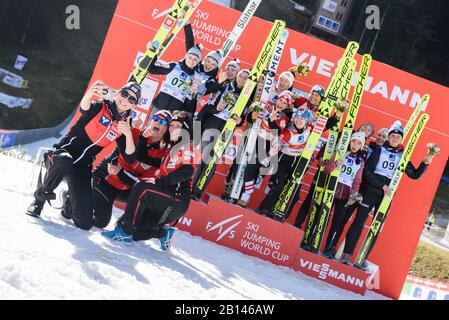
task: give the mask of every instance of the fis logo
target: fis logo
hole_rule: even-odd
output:
[[[394,154],[390,154],[389,156],[389,160],[392,161],[394,161],[396,157]]]
[[[347,159],[347,161],[348,165],[352,165],[354,160],[352,159]]]
[[[110,119],[103,115],[100,119],[99,121],[100,123],[101,124],[106,127],[110,125],[111,121]]]
[[[216,240],[217,242],[227,235],[231,239],[235,238],[235,232],[237,231],[233,230],[242,222],[241,220],[236,222],[235,221],[240,218],[244,216],[243,215],[239,215],[224,220],[214,225],[213,224],[212,222],[208,222],[206,226],[207,231],[208,233],[213,231],[216,230],[218,231],[218,236]]]
[[[298,143],[302,144],[304,141],[304,136],[303,135],[299,135],[298,138]]]

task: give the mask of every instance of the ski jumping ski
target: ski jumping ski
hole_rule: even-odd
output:
[[[335,162],[345,157],[349,144],[351,136],[363,96],[366,82],[369,72],[372,59],[371,55],[364,55],[362,58],[362,63],[360,67],[358,81],[352,96],[350,108],[345,121],[344,127],[342,131],[341,137],[338,143],[337,152],[335,156]],[[336,167],[330,174],[327,180],[326,187],[323,193],[321,207],[317,219],[316,229],[311,242],[311,252],[318,252],[324,235],[328,221],[333,202],[336,189],[342,168]]]
[[[245,167],[252,157],[257,141],[258,133],[263,119],[258,118],[252,125],[249,125],[246,131],[247,135],[247,140],[238,162],[238,166],[231,192],[231,198],[236,200],[240,197],[240,193],[243,187]],[[268,64],[268,68],[262,88],[261,98],[259,102],[263,103],[267,103],[270,95],[271,88],[274,83],[274,79],[283,53],[284,48],[288,38],[288,31],[284,29],[277,43],[270,61]]]
[[[139,64],[135,67],[129,80],[141,84],[148,74],[148,69],[154,60],[159,58],[167,48],[195,11],[201,2],[203,0],[176,0],[168,14],[166,16],[159,29],[151,42],[152,47],[147,49]]]
[[[354,262],[354,266],[361,269],[384,224],[387,217],[392,200],[396,192],[403,174],[410,159],[420,136],[424,129],[429,118],[428,114],[424,113],[419,118],[402,155],[398,165],[392,177],[389,187],[391,191],[391,196],[384,196],[382,201],[374,217],[367,235]],[[407,131],[404,130],[404,138],[407,135],[421,110],[424,102],[429,100],[429,96],[427,94],[416,108],[415,111],[410,118],[406,126]]]
[[[201,173],[195,187],[200,192],[204,191],[205,187],[212,177],[215,168],[219,160],[223,154],[231,139],[236,125],[235,121],[233,119],[234,115],[240,117],[257,84],[257,82],[262,73],[265,69],[274,49],[276,43],[285,27],[285,22],[280,20],[276,20],[251,71],[251,74],[246,82],[230,116],[220,134],[213,148],[213,156],[207,165]]]
[[[344,78],[349,69],[353,59],[358,50],[359,46],[357,42],[349,42],[344,54],[342,63],[337,69],[333,76],[327,91],[327,95],[320,104],[318,112],[318,119],[317,119],[312,132],[292,174],[292,176],[284,186],[278,200],[274,206],[273,211],[274,214],[279,216],[284,217],[292,205],[292,201],[296,193],[304,175],[317,144],[325,128],[326,122],[330,115],[332,109],[331,104],[331,100],[336,100],[343,84]]]

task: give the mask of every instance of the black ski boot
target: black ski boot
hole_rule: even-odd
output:
[[[27,209],[26,214],[35,217],[39,217],[43,208],[45,201],[48,201],[56,199],[56,195],[52,192],[47,191],[40,189],[41,190],[36,190],[34,194],[35,199],[30,205]]]
[[[346,253],[345,252],[340,260],[341,263],[348,265],[350,264],[349,262],[351,255]]]
[[[33,217],[38,218],[39,218],[44,205],[44,202],[38,201],[39,200],[34,200],[27,209],[26,214]]]

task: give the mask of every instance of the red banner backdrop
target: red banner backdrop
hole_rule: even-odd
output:
[[[370,257],[371,261],[380,266],[380,293],[398,299],[406,277],[427,215],[447,159],[449,147],[449,131],[446,121],[447,112],[443,104],[449,100],[449,89],[379,62],[374,61],[371,70],[357,123],[370,122],[378,129],[390,126],[397,118],[405,124],[413,108],[424,94],[429,93],[432,98],[426,109],[430,116],[428,125],[412,158],[413,164],[418,165],[426,151],[426,143],[430,141],[437,143],[442,147],[443,153],[436,158],[424,176],[417,182],[404,177],[394,201],[387,221],[380,237]],[[119,87],[126,82],[139,52],[145,51],[146,45],[152,38],[163,20],[152,18],[172,5],[172,0],[138,0],[128,1],[120,0],[118,5],[94,72],[91,81],[100,79],[112,87]],[[312,68],[310,75],[295,84],[298,89],[308,92],[314,84],[327,85],[335,68],[336,63],[344,49],[289,29],[290,35],[280,65],[280,72],[300,62],[307,62]],[[191,20],[196,40],[204,45],[204,56],[210,50],[214,50],[219,48],[241,13],[204,0]],[[250,68],[258,53],[271,27],[271,23],[254,17],[228,59],[238,57],[242,62],[242,66]],[[161,59],[168,61],[181,59],[185,56],[184,36],[181,32]],[[226,172],[226,166],[220,166],[218,171],[207,191],[216,194],[221,194],[223,187],[223,176]],[[251,209],[257,207],[263,196],[265,181],[260,190],[255,193],[250,204]],[[310,170],[305,179],[300,201],[304,198],[314,170]],[[288,222],[294,221],[299,204],[297,204]],[[110,151],[106,150],[102,155]]]

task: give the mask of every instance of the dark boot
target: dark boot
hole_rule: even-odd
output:
[[[68,191],[63,191],[62,197],[63,199],[63,208],[61,211],[61,216],[68,220],[71,220],[73,216],[72,212],[72,208],[71,203],[70,196],[68,193]]]
[[[344,264],[349,265],[349,261],[351,256],[350,254],[344,253],[341,259],[340,258],[340,262]]]
[[[46,191],[42,189],[39,189],[35,191],[34,195],[35,199],[30,205],[27,209],[26,214],[35,217],[39,217],[46,201],[54,200],[57,196],[52,192]]]
[[[323,256],[329,259],[333,259],[333,257],[332,248],[327,248],[322,252],[322,256]]]
[[[38,201],[39,200],[34,200],[27,209],[26,214],[30,216],[38,218],[40,215],[44,205],[44,202]]]

